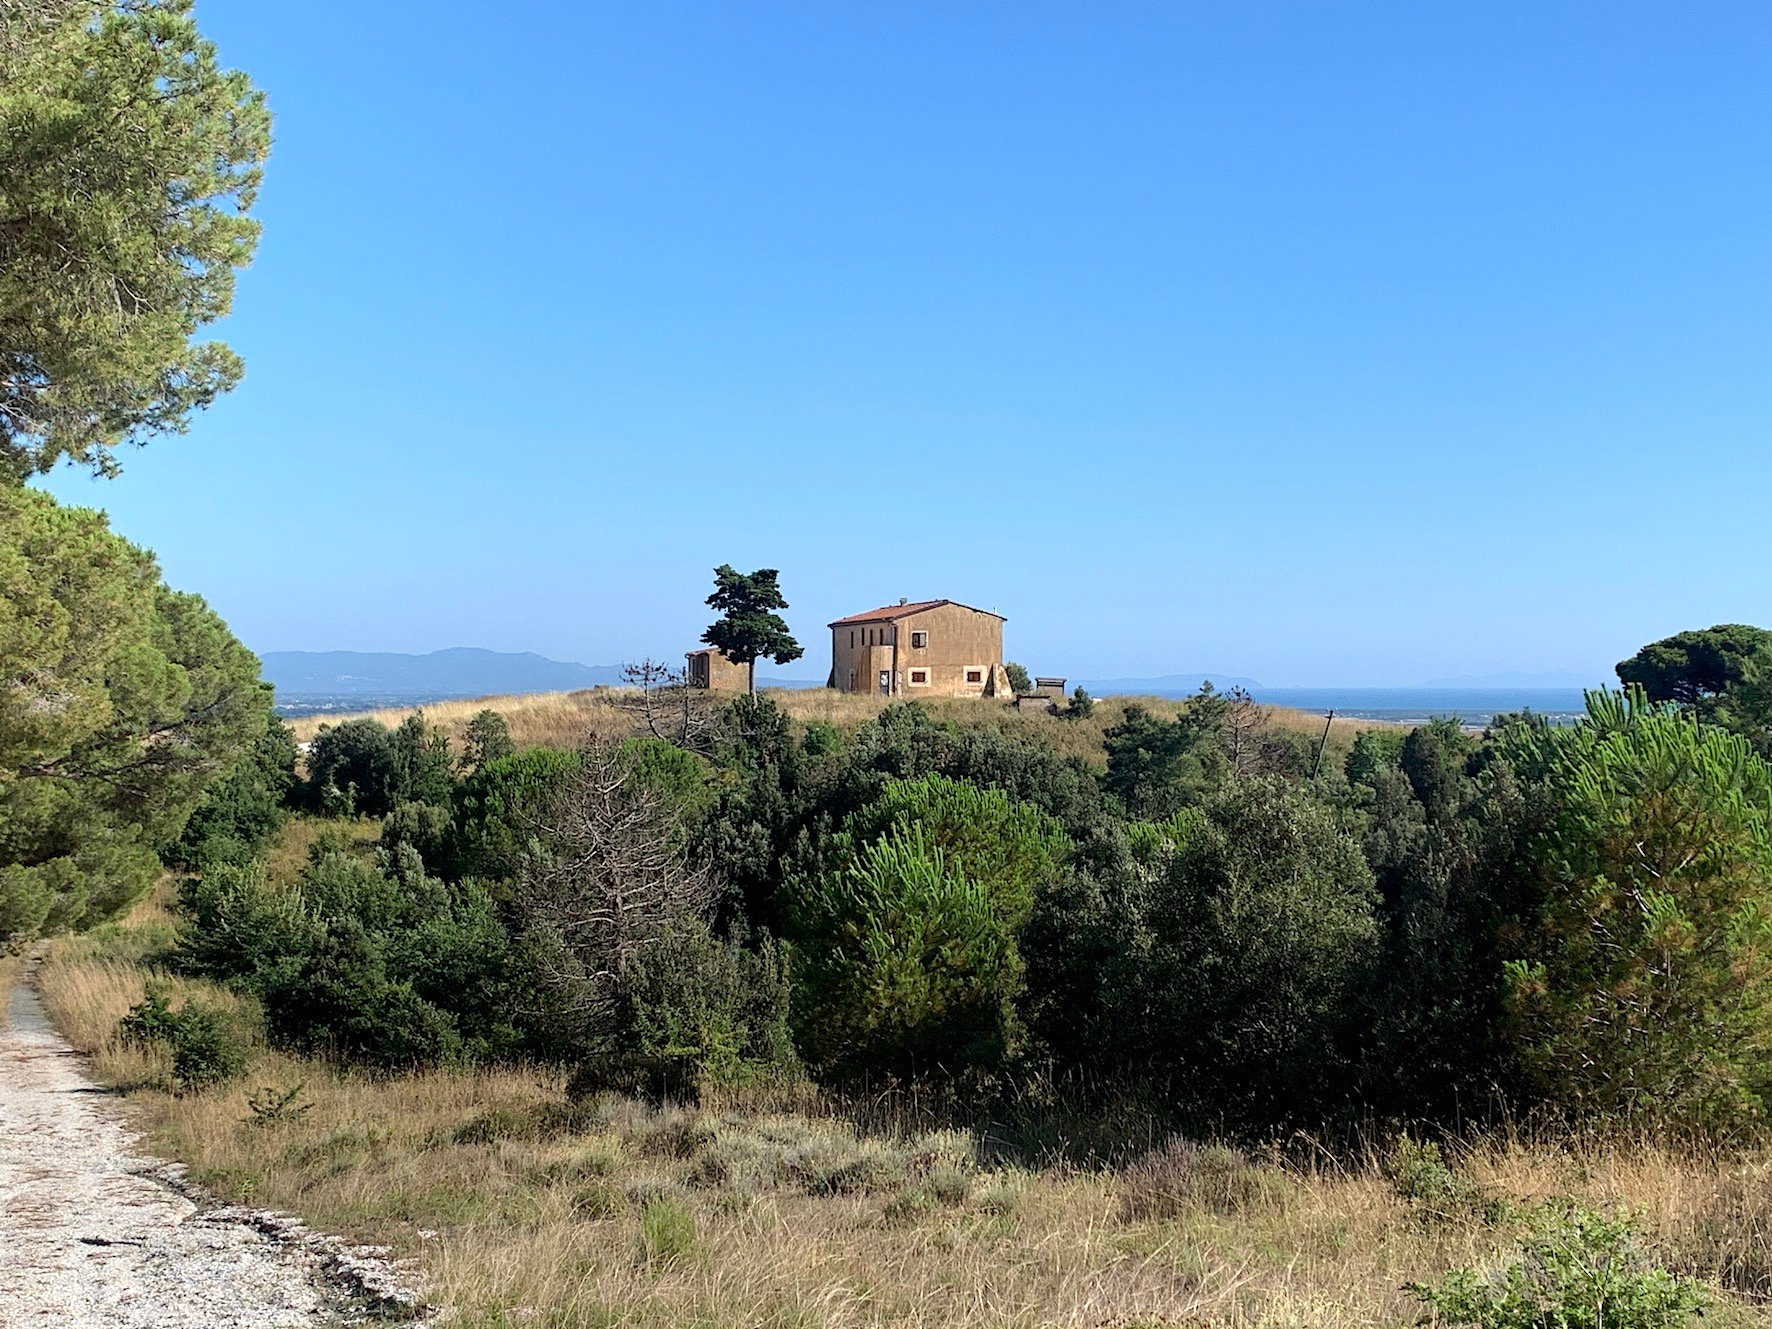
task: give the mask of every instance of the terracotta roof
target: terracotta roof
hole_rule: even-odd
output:
[[[930,600],[900,603],[840,618],[827,625],[832,628],[850,625],[879,622],[890,622],[934,608],[946,605],[950,605],[1003,619],[1003,616],[945,599]]]

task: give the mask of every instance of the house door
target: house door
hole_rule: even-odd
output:
[[[891,673],[887,670],[880,670],[878,677],[878,684],[880,693],[884,695],[890,695],[891,689]]]

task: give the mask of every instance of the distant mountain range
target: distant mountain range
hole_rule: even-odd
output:
[[[264,677],[274,684],[280,699],[307,697],[366,697],[426,700],[501,694],[564,691],[621,683],[620,666],[595,666],[552,660],[535,653],[510,653],[474,648],[452,648],[421,655],[384,652],[267,652],[261,655]]]

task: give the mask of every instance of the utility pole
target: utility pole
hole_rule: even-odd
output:
[[[1324,731],[1318,747],[1312,773],[1312,779],[1316,779],[1320,771],[1321,764],[1335,713],[1334,709],[1330,709],[1326,719]]]

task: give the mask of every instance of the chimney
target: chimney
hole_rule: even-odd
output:
[[[908,597],[901,597],[898,603],[901,606],[908,604]]]

